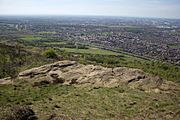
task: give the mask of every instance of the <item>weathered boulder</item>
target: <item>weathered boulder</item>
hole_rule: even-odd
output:
[[[129,68],[126,67],[108,68],[100,66],[90,65],[85,65],[79,64],[73,61],[60,61],[55,63],[46,65],[21,72],[18,77],[20,79],[24,78],[22,79],[34,80],[37,85],[38,81],[40,84],[45,82],[40,82],[43,81],[48,81],[48,85],[50,83],[54,84],[73,85],[77,87],[87,87],[85,86],[92,87],[116,87],[122,85],[126,85],[132,88],[137,88],[146,91],[152,90],[156,91],[156,92],[160,90],[169,89],[168,87],[169,81],[164,80],[159,77],[143,72],[142,70]]]
[[[51,64],[46,65],[39,67],[24,71],[24,72],[19,73],[19,78],[30,77],[31,78],[38,75],[49,73],[51,71],[55,71],[57,69],[64,67],[70,66],[75,64],[75,62],[73,61],[61,61],[59,62],[58,62]]]
[[[11,84],[12,82],[11,78],[9,77],[1,79],[0,78],[0,83],[1,85],[6,84]]]

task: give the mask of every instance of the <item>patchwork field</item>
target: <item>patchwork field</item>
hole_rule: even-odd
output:
[[[180,45],[169,45],[170,48],[176,49],[180,49]]]

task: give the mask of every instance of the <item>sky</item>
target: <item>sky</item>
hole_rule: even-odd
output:
[[[148,17],[169,18],[180,18],[180,0],[0,0],[0,15],[94,15],[99,16],[97,15],[104,16],[122,16],[141,17]]]

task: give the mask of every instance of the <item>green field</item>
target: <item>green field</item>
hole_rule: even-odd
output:
[[[97,48],[82,49],[70,48],[60,48],[60,50],[62,50],[66,52],[75,53],[89,54],[93,54],[106,55],[121,55],[118,53],[110,51]]]
[[[38,34],[56,34],[56,32],[48,32],[42,31],[44,32],[38,32]]]
[[[169,45],[170,48],[176,49],[180,49],[180,45]]]
[[[62,45],[60,44],[64,45],[68,43],[64,42],[43,42],[43,44],[50,45],[57,45],[59,44]]]
[[[42,40],[42,37],[38,36],[30,35],[24,35],[24,37],[23,35],[21,39],[27,41],[31,41]]]
[[[180,32],[171,32],[170,35],[180,35]]]

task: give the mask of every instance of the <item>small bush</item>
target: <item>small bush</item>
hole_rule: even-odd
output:
[[[24,107],[19,107],[13,108],[11,112],[5,117],[5,120],[37,120],[37,118],[34,112],[31,108],[27,106],[22,106]]]
[[[57,58],[57,55],[54,49],[49,49],[45,51],[44,51],[43,55],[48,58],[53,58],[51,59]]]

